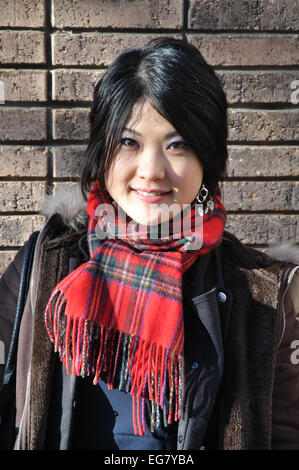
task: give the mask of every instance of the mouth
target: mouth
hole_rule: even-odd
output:
[[[171,192],[170,190],[156,189],[138,188],[133,188],[131,189],[137,192],[146,196],[147,195],[151,195],[151,196],[167,194]]]
[[[138,198],[148,202],[158,202],[171,193],[171,191],[159,190],[158,189],[154,190],[148,190],[141,188],[132,188]]]

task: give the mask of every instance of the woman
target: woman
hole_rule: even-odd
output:
[[[90,138],[82,168],[81,185],[84,201],[76,190],[65,191],[47,203],[45,212],[49,217],[38,238],[29,292],[21,324],[17,355],[15,449],[144,449],[148,450],[235,449],[299,449],[299,365],[292,354],[299,338],[299,329],[295,311],[298,305],[298,266],[291,262],[283,262],[243,245],[231,234],[224,231],[226,216],[218,184],[226,165],[227,109],[225,95],[215,74],[196,48],[186,42],[170,38],[164,38],[125,52],[114,61],[95,88],[90,117]],[[1,340],[9,345],[16,303],[16,293],[24,249],[18,255],[1,280]]]

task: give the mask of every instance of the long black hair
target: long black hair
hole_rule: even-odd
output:
[[[158,113],[171,123],[198,157],[204,168],[204,181],[212,196],[225,169],[227,157],[227,101],[220,82],[213,69],[204,59],[197,48],[184,40],[164,37],[152,40],[143,47],[135,47],[124,52],[114,60],[95,87],[90,114],[90,132],[89,141],[85,154],[81,174],[81,186],[83,193],[88,193],[96,178],[105,189],[105,178],[121,141],[122,130],[130,116],[133,106],[137,103],[148,101]]]

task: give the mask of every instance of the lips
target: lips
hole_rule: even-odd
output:
[[[137,198],[143,200],[144,202],[151,203],[155,203],[159,202],[170,193],[172,192],[158,189],[154,189],[136,188],[132,188]]]
[[[158,189],[154,189],[136,188],[131,188],[135,191],[145,196],[149,195],[150,196],[158,196],[166,194],[167,194],[171,191],[167,191]]]

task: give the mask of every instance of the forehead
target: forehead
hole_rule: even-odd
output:
[[[148,101],[139,103],[138,101],[133,107],[131,113],[126,123],[126,126],[136,130],[140,128],[147,127],[155,128],[157,130],[162,129],[160,130],[166,131],[164,130],[173,131],[174,128],[170,122],[166,120],[163,116],[156,111]]]

